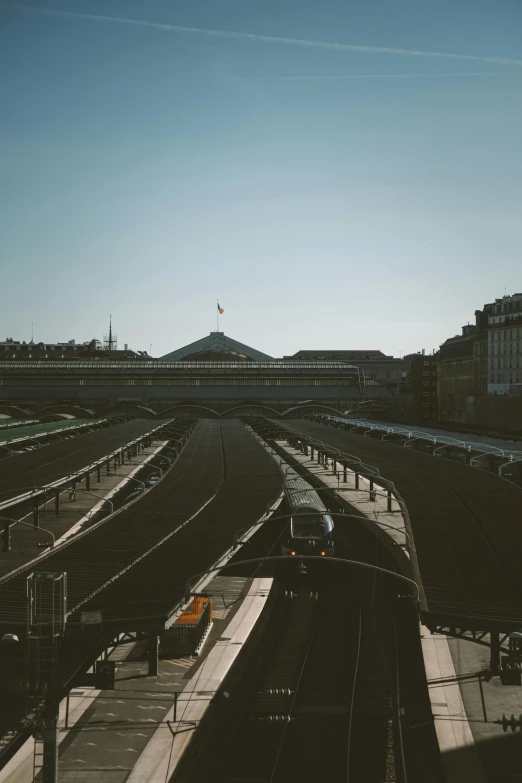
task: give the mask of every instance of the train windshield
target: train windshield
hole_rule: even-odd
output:
[[[334,525],[333,524],[333,520],[331,516],[325,514],[322,518],[323,520],[323,533],[325,536],[331,533],[332,533]]]
[[[294,516],[292,519],[292,536],[295,538],[310,538],[321,539],[325,533],[325,528],[323,522],[323,518],[321,515],[313,516],[306,516]]]

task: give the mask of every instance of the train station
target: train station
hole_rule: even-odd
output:
[[[156,359],[124,356],[117,360],[107,358],[107,352],[96,352],[82,359],[82,353],[45,351],[27,352],[22,357],[0,356],[0,413],[14,406],[22,409],[19,415],[70,413],[74,415],[104,414],[117,415],[133,414],[149,417],[193,413],[208,417],[238,416],[256,410],[283,416],[290,414],[296,406],[319,405],[342,412],[368,398],[387,404],[392,398],[390,389],[364,374],[357,366],[343,360],[296,358],[276,359],[216,331],[208,336]]]
[[[383,408],[390,390],[367,382],[347,359],[275,359],[217,332],[155,360],[46,362],[30,359],[2,365],[3,393],[12,389],[0,426],[2,555],[0,559],[0,644],[3,661],[0,783],[86,779],[109,781],[208,780],[217,768],[219,780],[269,779],[277,751],[277,781],[319,770],[315,752],[295,754],[308,735],[334,737],[332,756],[346,752],[345,727],[351,727],[350,768],[355,780],[382,780],[390,768],[397,780],[428,780],[457,781],[473,770],[474,780],[493,781],[501,750],[505,770],[515,770],[522,657],[522,598],[517,569],[522,542],[519,524],[522,452],[514,440],[408,429],[371,418],[372,407],[357,407],[367,399]],[[362,736],[376,737],[370,764]],[[134,400],[121,396],[132,380]]]
[[[0,379],[0,783],[522,783],[522,298],[520,258],[522,3],[308,0],[196,2],[8,1],[0,4],[2,95]]]

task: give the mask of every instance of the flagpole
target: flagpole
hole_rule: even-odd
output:
[[[216,301],[216,332],[219,332],[219,315],[218,302],[218,298]]]

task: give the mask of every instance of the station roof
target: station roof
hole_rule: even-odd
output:
[[[324,350],[314,349],[300,350],[291,356],[285,356],[284,359],[289,359],[304,360],[308,359],[323,360],[330,360],[334,359],[346,361],[377,360],[389,360],[395,358],[384,354],[381,350],[352,350],[328,349]]]
[[[343,370],[352,369],[356,372],[357,368],[340,361],[288,361],[282,360],[258,361],[208,361],[204,362],[192,361],[182,361],[174,363],[161,360],[151,360],[147,362],[134,362],[130,363],[120,362],[101,362],[94,365],[90,362],[58,363],[36,361],[20,363],[6,363],[0,366],[0,369],[16,370],[18,372],[25,370],[47,370],[54,369],[65,370],[69,369],[78,370],[90,370],[97,374],[100,370],[167,370],[174,371],[179,369],[222,370],[257,370],[262,369],[271,370],[332,369]]]
[[[202,354],[205,360],[213,353],[223,356],[230,357],[230,361],[250,360],[255,362],[264,361],[273,361],[272,357],[227,336],[222,332],[210,332],[210,335],[183,347],[169,353],[161,357],[159,361],[178,362],[191,357],[195,358]]]

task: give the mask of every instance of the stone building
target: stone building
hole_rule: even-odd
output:
[[[516,293],[512,295],[506,295],[484,306],[484,314],[487,318],[487,394],[512,394],[517,384],[522,384],[522,293]]]
[[[448,339],[441,345],[438,355],[438,395],[439,415],[440,421],[466,421],[466,414],[467,398],[479,395],[484,388],[484,366],[481,354],[484,341],[479,323],[473,325],[469,324],[462,327],[462,334]],[[477,321],[481,320],[477,314]]]
[[[358,368],[362,379],[370,379],[396,393],[403,378],[403,373],[409,370],[409,361],[406,357],[400,358],[386,355],[379,350],[341,350],[337,349],[319,350],[313,349],[311,350],[301,350],[291,356],[285,356],[284,359],[291,360],[334,360],[346,362]]]

